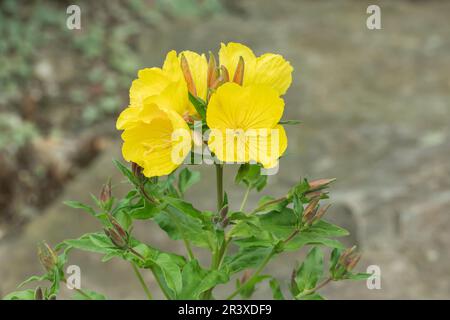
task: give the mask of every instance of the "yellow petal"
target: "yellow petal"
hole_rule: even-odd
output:
[[[280,98],[275,90],[269,87],[262,85],[248,86],[242,87],[237,84],[229,82],[221,86],[211,97],[207,110],[207,123],[210,128],[232,129],[267,128],[272,128],[278,123],[282,116],[284,108],[284,101]]]
[[[249,158],[254,161],[260,163],[266,168],[270,168],[275,167],[277,163],[279,158],[285,151],[287,147],[287,138],[286,133],[282,125],[277,125],[276,127],[266,131],[260,131],[261,129],[258,130],[256,135],[247,135],[247,143]]]
[[[253,82],[256,65],[256,58],[252,50],[243,44],[231,42],[225,45],[221,42],[221,47],[219,51],[219,55],[220,65],[225,66],[229,73],[230,80],[234,78],[235,72],[239,62],[240,57],[243,57],[245,67],[243,85],[249,84]]]
[[[290,85],[292,81],[292,74],[293,68],[288,61],[285,60],[281,55],[268,53],[257,58],[256,68],[255,75],[253,81],[254,84],[264,84],[269,86],[277,90],[280,95],[285,94]]]
[[[116,128],[119,130],[123,130],[134,125],[138,120],[140,109],[141,108],[130,106],[128,107],[122,111],[117,120],[116,124]]]
[[[156,95],[151,96],[145,99],[143,103],[144,105],[151,104],[155,104],[164,109],[170,109],[176,111],[178,114],[183,115],[187,112],[192,115],[191,105],[188,98],[188,93],[186,83],[183,81],[171,82],[167,87],[163,89],[161,93]]]
[[[143,174],[149,177],[166,175],[170,173],[178,167],[189,153],[191,148],[191,140],[190,131],[186,123],[181,116],[174,111],[160,108],[153,104],[145,105],[140,115],[142,121],[138,121],[136,125],[125,130],[121,136],[124,141],[122,152],[125,160],[135,162],[144,168]]]
[[[184,56],[188,63],[194,82],[197,94],[197,96],[205,100],[207,95],[207,80],[208,66],[208,62],[204,54],[199,54],[195,52],[191,51],[184,51],[179,54]]]
[[[144,100],[148,97],[153,95],[158,94],[170,83],[170,79],[164,71],[158,68],[146,68],[138,71],[138,79],[134,80],[130,89],[130,104],[134,106],[141,106]]]

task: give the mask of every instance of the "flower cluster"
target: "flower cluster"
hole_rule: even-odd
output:
[[[224,162],[256,162],[267,168],[275,166],[287,147],[287,138],[284,128],[279,123],[284,111],[284,101],[281,97],[286,92],[292,81],[292,66],[281,55],[269,53],[256,57],[250,48],[238,43],[222,44],[218,54],[219,58],[218,63],[212,53],[207,60],[206,55],[188,51],[184,51],[178,54],[173,50],[168,53],[162,68],[148,68],[140,70],[130,89],[130,104],[120,115],[117,121],[117,129],[123,130],[122,139],[124,140],[122,152],[125,159],[142,167],[144,175],[148,177],[167,175],[176,169],[191,152],[193,143],[191,129],[194,121],[201,121],[208,134],[207,139],[201,139],[200,143],[205,143],[218,160]]]

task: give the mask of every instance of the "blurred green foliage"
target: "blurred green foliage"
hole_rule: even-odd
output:
[[[145,54],[136,49],[138,40],[145,36],[142,30],[157,29],[162,20],[173,19],[190,19],[219,12],[221,8],[219,0],[164,0],[148,1],[144,0],[118,1],[76,1],[81,8],[81,30],[69,30],[66,26],[66,9],[71,3],[64,1],[25,1],[5,0],[0,3],[0,111],[5,119],[10,114],[15,114],[24,119],[23,123],[25,127],[42,128],[63,131],[89,125],[105,117],[115,115],[126,105],[128,98],[128,89],[136,74],[137,69],[145,64]],[[55,121],[51,118],[42,123],[36,118],[25,116],[24,99],[31,96],[40,111],[45,110],[52,118],[57,113],[64,119]],[[39,72],[37,66],[44,60],[52,66],[48,72]],[[69,74],[61,64],[71,63],[73,70]],[[60,125],[70,123],[69,127]]]

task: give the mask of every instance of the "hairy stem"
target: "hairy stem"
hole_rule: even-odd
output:
[[[153,300],[152,295],[141,274],[139,270],[133,262],[130,262],[135,274],[139,281],[141,285],[149,300]]]

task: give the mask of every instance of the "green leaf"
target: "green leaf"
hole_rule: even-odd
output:
[[[356,274],[348,272],[350,273],[346,274],[345,279],[354,280],[365,280],[369,278],[369,277],[373,275],[369,273],[356,273]]]
[[[96,218],[97,214],[94,209],[80,202],[76,201],[64,201],[63,203],[68,206],[72,208],[79,209],[81,209],[87,212]]]
[[[203,120],[206,120],[206,102],[201,99],[202,98],[196,97],[189,92],[189,99],[192,104],[196,110]]]
[[[131,171],[131,170],[124,165],[120,162],[114,159],[113,158],[113,162],[116,167],[121,171],[124,176],[128,178],[128,179],[133,185],[137,185],[138,183],[137,179],[136,178]]]
[[[313,247],[309,252],[305,260],[296,272],[295,281],[297,285],[298,290],[300,294],[304,291],[313,289],[321,278],[323,274],[323,254],[321,250],[317,247]]]
[[[49,279],[48,275],[44,275],[40,276],[32,276],[27,279],[18,285],[18,288],[21,288],[27,284],[32,283],[30,282],[49,280]]]
[[[310,293],[312,294],[305,295],[303,296],[301,295],[295,298],[298,300],[324,300],[324,299],[320,294],[316,293]]]
[[[173,207],[182,212],[190,216],[195,219],[204,220],[204,216],[203,216],[201,211],[195,208],[194,208],[192,204],[181,199],[170,197],[166,197],[163,199]]]
[[[27,289],[29,290],[17,291],[13,292],[7,295],[2,299],[4,300],[34,300],[35,296],[35,290]]]
[[[88,297],[77,291],[74,292],[73,299],[76,300],[105,300],[107,299],[105,295],[95,292],[95,291],[83,289],[83,293],[87,295]]]
[[[277,279],[273,278],[272,278],[269,283],[272,291],[274,301],[275,300],[285,300],[285,299],[281,290],[280,285]]]
[[[301,123],[301,121],[297,120],[280,120],[278,124],[283,125],[296,125]]]
[[[169,288],[175,292],[180,292],[182,288],[182,278],[180,266],[178,265],[177,261],[173,259],[173,256],[164,253],[160,253],[155,261],[155,262],[161,269],[166,283]]]
[[[239,272],[243,270],[257,267],[267,256],[272,250],[272,247],[247,247],[239,249],[239,252],[231,256],[227,256],[224,260],[223,267],[227,270],[230,275]]]
[[[188,189],[193,185],[199,181],[200,181],[200,173],[197,171],[191,171],[187,168],[184,168],[179,174],[178,185],[178,189],[183,195],[186,191]]]
[[[244,163],[246,164],[241,164],[235,178],[235,183],[238,184],[242,183],[251,188],[252,189],[257,189],[255,190],[260,191],[265,187],[267,183],[267,175],[261,175],[261,166],[258,164],[254,164]]]
[[[136,219],[145,220],[153,218],[153,217],[161,211],[160,207],[145,200],[144,199],[142,206],[135,208],[130,211],[130,216],[132,219]]]
[[[309,232],[317,234],[326,237],[340,237],[349,235],[348,231],[340,227],[330,223],[323,220],[321,220],[309,227],[308,230]]]
[[[245,287],[241,290],[240,294],[242,298],[246,299],[250,298],[253,294],[256,288],[256,284],[257,284],[267,279],[271,278],[270,276],[266,275],[258,275],[252,279],[242,284],[241,285],[239,281],[237,281],[237,287],[243,286]]]
[[[262,214],[267,213],[272,211],[279,212],[283,210],[289,203],[290,202],[286,199],[275,203],[270,204],[266,204],[268,203],[274,200],[275,200],[275,198],[270,196],[263,196],[258,202],[258,207],[260,207],[264,206],[263,208],[257,211],[258,214]]]
[[[84,235],[77,239],[73,239],[65,240],[64,243],[72,247],[80,250],[106,254],[111,252],[114,248],[114,246],[109,238],[105,234],[99,233],[90,233]]]
[[[201,268],[197,260],[192,260],[185,265],[182,271],[182,282],[183,280],[182,291],[177,295],[177,299],[199,299],[200,295],[204,292],[212,288],[221,283],[226,283],[229,279],[227,273],[223,271],[211,270],[206,270]]]
[[[190,211],[192,210],[183,211],[171,205],[170,205],[154,217],[154,219],[164,231],[168,234],[171,239],[176,240],[187,239],[194,245],[201,247],[207,247],[212,248],[212,245],[210,241],[211,232],[204,227],[203,221],[196,217],[194,217],[202,213],[199,211]],[[194,208],[192,206],[187,208]]]

